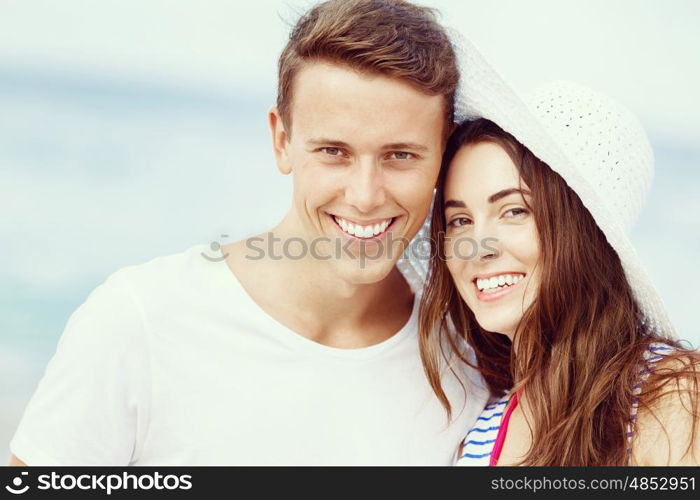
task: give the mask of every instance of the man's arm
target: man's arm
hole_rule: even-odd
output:
[[[10,443],[11,465],[25,465],[25,458],[29,466],[102,465],[128,465],[138,440],[143,439],[150,387],[149,354],[147,350],[145,324],[138,305],[123,272],[116,271],[91,292],[86,300],[70,316],[55,352],[26,408]]]
[[[14,455],[12,455],[10,461],[8,465],[11,466],[27,466],[27,464],[23,462]]]

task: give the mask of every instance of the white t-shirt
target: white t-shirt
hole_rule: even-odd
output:
[[[419,355],[417,337],[417,301],[407,324],[396,334],[380,344],[358,349],[338,349],[316,343],[290,330],[265,313],[244,290],[224,261],[211,262],[209,245],[200,244],[178,254],[156,258],[144,264],[122,268],[108,277],[70,317],[55,352],[25,412],[10,445],[12,453],[30,465],[151,465],[366,464],[451,464],[462,438],[485,405],[487,393],[475,371],[464,372],[465,392],[454,377],[446,377],[444,384],[456,417],[449,426],[443,409],[426,380]]]

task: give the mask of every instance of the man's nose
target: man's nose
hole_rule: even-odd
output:
[[[384,175],[378,162],[373,159],[367,158],[363,158],[351,168],[350,174],[346,180],[346,202],[354,206],[359,212],[368,213],[382,205],[386,202],[386,194],[384,186]]]

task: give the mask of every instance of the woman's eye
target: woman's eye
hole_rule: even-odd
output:
[[[401,160],[406,160],[414,158],[413,154],[408,152],[404,152],[398,151],[400,152],[394,152],[390,153],[389,157],[390,159]]]
[[[471,222],[469,218],[463,217],[457,217],[459,218],[452,219],[448,224],[448,226],[455,227],[461,227],[470,223]]]
[[[513,218],[521,216],[529,213],[529,211],[523,208],[514,208],[506,211],[504,214],[507,218]]]

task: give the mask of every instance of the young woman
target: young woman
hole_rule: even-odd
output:
[[[647,138],[632,115],[607,98],[577,85],[560,82],[544,86],[528,100],[523,100],[494,74],[466,74],[467,114],[472,117],[457,128],[448,143],[431,217],[431,237],[435,244],[421,306],[421,343],[424,366],[435,392],[451,412],[440,383],[445,346],[463,362],[478,366],[493,397],[462,443],[456,456],[458,465],[699,465],[700,445],[697,435],[699,355],[677,341],[666,313],[625,234],[640,207],[651,180],[653,161]]]

